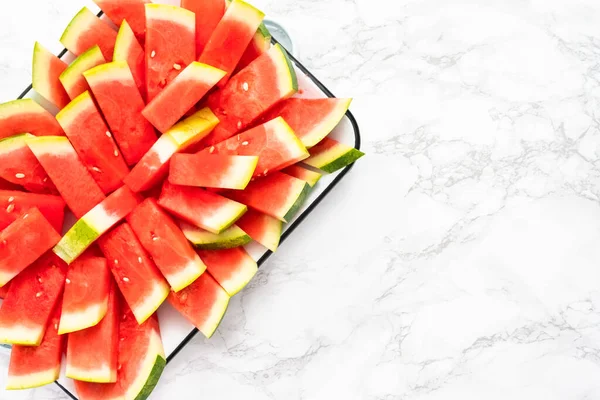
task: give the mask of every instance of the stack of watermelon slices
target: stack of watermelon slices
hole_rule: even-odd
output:
[[[30,98],[0,104],[0,294],[5,300],[0,308],[0,342],[13,345],[7,389],[26,389],[56,381],[64,363],[67,378],[72,378],[80,399],[144,399],[153,391],[166,362],[156,311],[166,300],[208,338],[216,331],[232,296],[244,288],[257,272],[257,264],[244,247],[253,241],[275,252],[285,223],[291,221],[323,173],[332,173],[359,159],[364,153],[328,137],[347,111],[351,100],[330,98],[308,99],[294,96],[299,90],[295,70],[283,47],[270,44],[270,36],[263,23],[264,14],[244,1],[185,0],[180,7],[141,0],[94,0],[107,13],[101,19],[84,7],[66,28],[60,40],[77,58],[70,66],[36,42],[34,54],[34,88],[60,111],[56,117]]]

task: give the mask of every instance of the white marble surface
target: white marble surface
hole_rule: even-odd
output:
[[[284,19],[293,30],[304,62],[336,95],[355,97],[352,109],[361,126],[366,157],[265,266],[248,289],[233,299],[230,309],[217,334],[209,342],[199,336],[166,369],[152,399],[395,399],[418,400],[457,399],[600,399],[600,107],[600,3],[593,0],[468,1],[426,0],[261,0],[255,2],[272,17]],[[31,48],[35,39],[58,51],[60,31],[84,1],[23,0],[4,5],[0,17],[0,100],[11,100],[29,83]],[[19,393],[0,392],[1,399],[66,399],[55,386]],[[0,366],[4,372],[8,357],[0,351]]]

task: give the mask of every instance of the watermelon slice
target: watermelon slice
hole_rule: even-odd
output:
[[[216,330],[226,312],[229,302],[230,297],[226,292],[209,273],[204,273],[192,284],[180,292],[170,292],[168,299],[169,303],[185,317],[191,323],[209,339]]]
[[[246,49],[236,67],[234,74],[238,72],[247,66],[253,61],[269,50],[271,47],[271,42],[272,36],[264,23],[261,23],[258,29],[254,35],[250,43]]]
[[[255,33],[264,19],[265,14],[251,5],[241,0],[233,0],[227,8],[223,17],[216,27],[202,52],[199,57],[199,61],[216,67],[226,72],[225,77],[218,83],[221,88],[228,80],[254,36]]]
[[[220,234],[215,234],[192,225],[185,222],[180,222],[180,227],[183,233],[196,249],[209,250],[216,250],[227,249],[246,245],[251,241],[251,237],[249,235],[236,225],[233,225]]]
[[[75,16],[71,21],[61,36],[60,41],[67,50],[78,56],[95,45],[99,46],[106,60],[111,60],[113,53],[117,32],[107,23],[99,18],[86,7],[83,7]]]
[[[103,114],[126,161],[130,165],[136,164],[155,142],[157,138],[151,124],[142,116],[141,112],[145,105],[142,97],[137,88],[127,62],[117,61],[96,67],[84,73],[85,78],[89,84]]]
[[[147,98],[149,102],[180,73],[184,68],[195,60],[195,14],[183,8],[170,5],[160,4],[146,4],[146,38],[145,42]]]
[[[30,98],[11,101],[6,103],[0,104],[0,139],[24,133],[29,133],[36,136],[57,136],[64,135],[64,132],[52,114],[51,114],[40,105]]]
[[[266,121],[279,116],[283,117],[293,130],[304,145],[308,148],[314,146],[326,137],[339,123],[349,108],[352,99],[325,98],[317,99],[291,98],[280,103],[263,118]]]
[[[192,62],[177,76],[167,85],[167,87],[154,97],[144,109],[142,113],[158,130],[164,133],[183,117],[185,113],[201,100],[204,96],[225,74],[225,72],[209,65],[196,62]]]
[[[81,217],[104,199],[104,194],[100,188],[79,158],[74,148],[66,137],[48,136],[28,139],[27,144],[45,170],[72,212],[77,218]]]
[[[143,42],[145,37],[146,24],[145,15],[145,4],[150,3],[150,0],[93,0],[96,4],[116,26],[121,26],[123,21],[127,21],[138,40]]]
[[[222,18],[225,12],[225,0],[182,0],[180,6],[195,13],[196,27],[196,56],[200,56],[214,30]]]
[[[288,175],[295,177],[304,181],[312,187],[314,187],[319,180],[322,176],[322,174],[297,165],[292,165],[282,170],[282,172]]]
[[[61,85],[59,77],[63,71],[67,68],[67,64],[49,51],[37,41],[34,46],[32,69],[32,86],[34,90],[51,103],[60,109],[69,103],[69,97]]]
[[[0,231],[8,226],[27,210],[34,207],[40,211],[57,232],[62,232],[64,217],[65,202],[60,196],[26,193],[18,191],[8,190],[0,190]]]
[[[100,238],[98,244],[108,261],[115,280],[125,300],[134,313],[137,320],[140,324],[147,320],[158,308],[166,298],[170,290],[169,286],[153,261],[149,258],[128,223],[122,223],[111,231]]]
[[[57,328],[60,317],[60,307],[56,306],[53,312],[46,330],[39,346],[30,346],[16,345],[12,346],[6,390],[18,390],[39,387],[53,382],[58,379],[60,373],[60,369],[64,344],[64,338],[58,334]]]
[[[122,186],[78,220],[52,250],[69,265],[79,256],[103,234],[124,218],[137,206],[141,199],[126,186]]]
[[[0,140],[0,177],[12,183],[23,186],[27,190],[34,193],[42,193],[57,194],[57,190],[47,174],[27,145],[27,138],[34,138],[29,134],[21,134]]]
[[[0,286],[3,286],[36,260],[60,240],[60,236],[40,211],[36,208],[32,208],[26,211],[0,233]]]
[[[165,182],[158,203],[164,208],[174,215],[196,226],[217,234],[222,232],[229,227],[247,211],[247,207],[244,205],[221,196],[215,193],[198,188],[175,185]]]
[[[94,326],[103,319],[107,311],[109,290],[111,278],[110,271],[105,258],[93,256],[89,253],[85,253],[70,265],[67,274],[65,289],[63,297],[61,318],[59,326],[59,334],[63,334],[82,330]]]
[[[74,100],[66,107],[58,113],[56,117],[79,156],[81,160],[105,194],[111,193],[122,185],[122,180],[130,172],[111,135],[89,92],[86,91]],[[115,152],[119,155],[114,157]]]
[[[166,364],[166,359],[157,318],[153,317],[139,326],[131,311],[125,308],[121,319],[119,329],[118,362],[117,382],[113,383],[96,383],[75,381],[75,387],[80,399],[85,400],[132,399],[139,400],[146,400],[155,387]]]
[[[298,88],[295,71],[284,49],[277,44],[230,79],[226,86],[210,95],[207,100],[207,104],[215,113],[220,122],[219,126],[203,141],[204,145],[209,146],[220,142],[249,127],[278,102],[295,94]]]
[[[206,271],[206,267],[197,255],[176,223],[156,204],[156,200],[149,198],[140,204],[127,218],[128,222],[142,245],[150,255],[169,283],[173,291],[180,291],[189,285]]]
[[[109,276],[106,291],[106,314],[99,323],[86,329],[75,332],[69,334],[68,338],[66,368],[66,376],[80,381],[109,383],[116,382],[118,365],[119,319],[120,314],[117,287]]]
[[[310,149],[310,157],[303,162],[306,164],[319,169],[328,173],[332,173],[351,164],[363,156],[365,154],[355,148],[339,142],[333,139],[328,138],[324,138],[319,144]]]
[[[123,21],[119,30],[115,44],[113,59],[115,61],[125,61],[129,66],[136,84],[140,93],[144,99],[146,98],[145,75],[145,51],[136,38],[132,29],[127,21]],[[142,17],[145,9],[142,5]]]
[[[234,200],[246,205],[251,208],[276,218],[283,222],[289,222],[304,202],[310,190],[310,185],[301,180],[279,172],[274,173],[250,183],[244,191],[228,191],[225,195]]]
[[[205,153],[207,154],[175,154],[170,165],[169,182],[174,184],[181,185],[211,188],[238,189],[242,190],[249,184],[260,158],[256,156],[244,156],[216,155]]]
[[[204,108],[174,126],[157,140],[149,151],[145,154],[137,165],[133,169],[124,181],[131,189],[137,192],[148,190],[164,179],[169,170],[169,160],[177,151],[182,151],[203,138],[212,131],[212,130],[219,122],[209,108]]]
[[[74,99],[89,89],[89,86],[83,75],[84,72],[97,66],[106,63],[106,61],[99,46],[95,45],[78,56],[59,77],[61,83],[71,99]]]
[[[51,253],[47,253],[18,275],[11,283],[9,291],[0,309],[0,342],[5,343],[33,346],[39,346],[42,340],[52,313],[56,306],[63,289],[67,267]]]
[[[282,222],[278,219],[251,209],[250,209],[235,223],[254,240],[273,252],[277,250],[281,237],[283,226]]]
[[[198,254],[202,260],[207,266],[208,271],[225,290],[229,296],[233,296],[243,289],[255,275],[258,269],[258,265],[242,247],[223,250],[198,250]]]

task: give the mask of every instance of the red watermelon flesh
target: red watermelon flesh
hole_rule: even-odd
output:
[[[209,272],[215,279],[225,290],[229,296],[233,296],[245,287],[255,275],[258,269],[257,263],[252,258],[242,247],[220,250],[197,250],[199,256],[206,265]]]
[[[32,86],[34,90],[51,103],[60,109],[66,105],[70,100],[61,83],[59,77],[63,71],[67,68],[67,64],[49,51],[37,41],[34,46],[32,69]]]
[[[57,304],[53,312],[41,342],[39,346],[30,346],[16,345],[12,346],[6,390],[9,390],[33,388],[45,385],[53,382],[59,378],[65,338],[58,334],[57,330],[60,317],[60,308]]]
[[[52,114],[51,114],[40,105],[31,99],[20,99],[0,104],[0,139],[24,133],[29,133],[35,136],[57,136],[64,135],[64,132]]]
[[[226,2],[223,0],[182,0],[180,6],[195,13],[196,27],[196,57],[201,55],[209,39],[225,12],[225,6]]]
[[[129,66],[136,84],[140,93],[145,100],[146,96],[145,75],[145,51],[136,38],[130,26],[127,21],[123,21],[120,28],[115,44],[115,48],[113,58],[114,61],[125,61]],[[145,26],[145,18],[144,20],[144,28]],[[144,9],[142,6],[142,13]]]
[[[0,190],[21,190],[25,189],[21,186],[19,185],[16,185],[0,177]]]
[[[240,156],[218,155],[200,153],[200,154],[175,154],[170,162],[169,182],[173,184],[180,185],[213,188],[234,189],[243,190],[247,185],[252,177],[259,160],[257,156]]]
[[[0,285],[3,286],[16,276],[28,266],[40,257],[60,240],[60,235],[37,208],[31,208],[23,213],[13,222],[0,233]]]
[[[263,213],[250,209],[235,223],[254,240],[273,252],[275,252],[278,247],[280,240],[283,226],[282,222],[278,219]]]
[[[93,0],[98,6],[116,26],[120,26],[125,19],[130,26],[138,41],[143,42],[145,37],[146,22],[145,17],[145,4],[150,3],[150,0]]]
[[[156,266],[146,253],[129,224],[123,223],[101,237],[98,241],[100,248],[107,259],[116,282],[125,300],[135,315],[139,323],[143,323],[154,313],[166,298],[170,290],[169,286]]]
[[[52,313],[58,302],[63,290],[66,272],[66,265],[49,251],[12,280],[8,294],[0,309],[0,342],[5,343],[38,346],[41,342]]]
[[[0,288],[0,299],[2,299],[6,298],[6,296],[10,287],[10,282],[5,285],[1,287]]]
[[[0,190],[0,231],[8,226],[27,210],[34,207],[38,209],[58,233],[62,232],[64,216],[65,201],[59,196],[27,193],[18,191],[8,190]]]
[[[100,19],[86,7],[83,7],[75,16],[71,21],[61,36],[60,41],[70,52],[78,56],[95,45],[99,46],[103,55],[107,60],[111,60],[113,55],[114,45],[116,39],[117,33],[108,23]]]
[[[195,252],[177,224],[159,207],[154,199],[147,199],[128,215],[127,220],[140,242],[149,254],[169,283],[173,291],[179,291],[186,287],[199,277],[205,271],[206,267]]]
[[[146,38],[145,43],[147,100],[151,101],[159,93],[184,69],[196,59],[195,40],[195,14],[183,8],[170,5],[160,4],[146,4]]]

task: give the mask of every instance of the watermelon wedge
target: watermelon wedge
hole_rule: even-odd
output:
[[[4,229],[30,208],[37,208],[44,216],[57,232],[62,232],[64,217],[65,202],[60,196],[26,193],[18,191],[8,190],[0,190],[0,231]]]
[[[244,191],[228,191],[225,195],[230,198],[248,206],[249,207],[278,219],[283,222],[289,222],[304,202],[310,190],[310,185],[301,180],[279,172],[274,173],[250,183]]]
[[[196,27],[196,57],[201,55],[210,37],[225,13],[225,0],[182,0],[180,6],[195,13]]]
[[[145,100],[146,96],[145,75],[145,51],[136,38],[132,29],[125,19],[121,24],[117,37],[113,57],[113,61],[125,61],[129,66],[136,84],[140,93]],[[142,17],[144,14],[144,7],[142,2]],[[144,20],[144,30],[145,28],[145,18]]]
[[[310,157],[302,162],[306,164],[319,169],[328,173],[332,173],[351,164],[363,156],[364,156],[364,153],[352,147],[329,138],[325,138],[318,144],[310,149]]]
[[[203,138],[212,131],[212,130],[219,122],[209,108],[204,108],[174,126],[159,138],[124,180],[125,184],[136,192],[145,191],[150,189],[165,178],[169,170],[169,160],[177,151],[182,151]]]
[[[198,250],[198,254],[202,260],[207,266],[208,271],[214,278],[225,290],[229,296],[233,296],[243,289],[252,279],[258,270],[258,265],[242,247],[223,250]]]
[[[145,8],[146,12],[146,38],[145,42],[146,64],[146,76],[147,98],[150,102],[164,88],[184,69],[195,60],[195,14],[186,9],[170,5],[160,4],[146,4]]]
[[[192,284],[180,292],[170,292],[168,299],[169,303],[177,310],[191,323],[209,339],[216,330],[226,312],[229,302],[230,297],[226,292],[209,273],[204,273]]]
[[[273,252],[277,250],[281,237],[283,226],[282,222],[278,219],[254,210],[250,209],[235,223],[254,240],[260,244]]]
[[[63,297],[61,317],[59,327],[59,334],[63,334],[82,330],[98,324],[105,316],[108,306],[109,289],[111,280],[110,271],[105,258],[93,256],[89,253],[85,253],[70,265],[67,274],[65,288]]]
[[[45,170],[70,209],[77,218],[81,217],[104,199],[104,195],[102,191],[78,156],[74,148],[66,137],[56,136],[47,136],[28,139],[27,144]]]
[[[169,182],[178,185],[193,186],[211,188],[238,189],[242,190],[249,184],[260,158],[255,156],[220,155],[205,153],[207,154],[176,154],[173,158],[170,165]]]
[[[89,90],[89,86],[83,75],[84,72],[97,66],[106,63],[106,61],[99,46],[95,45],[84,52],[75,59],[61,74],[59,78],[64,88],[71,99],[74,99],[83,93]]]
[[[64,132],[52,114],[51,114],[40,105],[32,99],[27,98],[11,101],[6,103],[0,104],[0,139],[24,133],[29,133],[35,136],[57,136],[64,135]]]
[[[66,63],[53,54],[37,41],[34,46],[32,69],[32,86],[34,90],[51,103],[60,109],[66,105],[69,101],[69,97],[61,85],[59,78],[61,74],[67,67]]]
[[[63,350],[64,346],[64,337],[59,335],[57,331],[58,323],[60,319],[60,307],[56,306],[53,312],[46,330],[39,346],[30,346],[16,345],[12,346],[6,390],[17,390],[28,389],[42,386],[53,382],[59,378]]]
[[[196,62],[192,62],[159,93],[149,103],[142,112],[145,118],[153,124],[160,132],[164,133],[183,117],[186,112],[202,99],[207,92],[225,75],[225,72],[209,65]]]
[[[314,146],[326,137],[339,123],[349,108],[352,99],[326,98],[317,99],[291,98],[280,103],[263,118],[266,121],[281,115],[294,131],[302,143],[308,148]]]
[[[122,186],[122,180],[129,172],[128,168],[111,134],[95,104],[89,92],[86,91],[74,100],[55,116],[62,127],[81,160],[104,193],[108,194]],[[119,155],[114,157],[115,152]]]
[[[247,66],[253,61],[266,52],[271,48],[271,42],[272,36],[263,22],[259,26],[250,43],[244,52],[236,67],[234,74],[238,72]]]
[[[31,208],[23,213],[10,225],[0,232],[0,286],[3,286],[36,260],[60,240],[60,236],[40,211],[36,208]]]
[[[53,311],[57,305],[60,295],[63,290],[66,272],[66,266],[51,253],[47,253],[17,276],[11,283],[9,291],[0,309],[0,342],[5,343],[32,346],[39,346],[42,340]]]
[[[73,18],[61,36],[60,41],[67,50],[78,56],[95,45],[99,46],[106,60],[111,60],[113,53],[117,32],[107,23],[99,18],[86,7],[83,7]]]
[[[93,0],[94,2],[116,26],[121,26],[125,19],[135,34],[137,40],[143,42],[145,37],[146,24],[145,15],[145,4],[152,2],[149,0]]]
[[[196,226],[217,234],[222,232],[229,227],[247,211],[247,207],[244,205],[203,189],[191,187],[175,185],[165,182],[159,199],[158,204],[167,210],[172,214]]]
[[[68,339],[66,363],[66,376],[80,381],[105,383],[116,382],[118,365],[119,325],[119,319],[120,313],[118,291],[111,277],[107,278],[106,306],[106,314],[99,323],[86,329],[77,331],[69,334]]]
[[[128,223],[122,223],[99,239],[99,246],[107,259],[113,275],[121,293],[140,324],[147,320],[158,308],[166,298],[170,290],[168,284],[154,263],[148,256]]]
[[[206,146],[214,145],[231,137],[236,133],[248,128],[266,112],[281,100],[289,98],[297,92],[298,87],[295,71],[285,51],[280,45],[276,44],[269,50],[231,78],[226,86],[208,96],[207,103],[220,121],[219,125],[202,143]]]
[[[150,123],[142,116],[141,112],[145,105],[142,97],[138,90],[127,62],[119,61],[99,66],[85,72],[84,76],[89,84],[99,106],[126,161],[130,165],[137,163],[156,141],[157,137]]]
[[[319,172],[313,171],[298,165],[292,165],[280,171],[286,174],[297,178],[302,180],[309,184],[312,188],[315,186],[322,176]]]
[[[141,200],[139,196],[131,191],[128,187],[122,186],[78,220],[52,250],[69,265],[76,259],[102,235],[130,213],[138,204]]]
[[[251,241],[251,237],[249,235],[236,225],[233,225],[218,235],[184,222],[180,222],[180,227],[183,233],[196,249],[209,250],[219,250],[232,248],[246,245]]]
[[[20,134],[0,140],[0,177],[14,184],[21,185],[27,190],[34,193],[40,193],[57,194],[57,190],[47,174],[27,145],[27,138],[34,138],[29,134]]]
[[[173,291],[177,292],[188,286],[205,271],[206,267],[195,252],[190,244],[175,222],[156,204],[156,200],[150,198],[142,202],[126,219],[142,245],[150,255],[157,266],[169,283]]]
[[[264,19],[265,14],[251,5],[242,0],[233,0],[227,8],[223,17],[218,24],[209,39],[198,60],[202,63],[212,65],[226,72],[225,77],[218,83],[221,88],[228,80],[254,36],[255,33]]]

